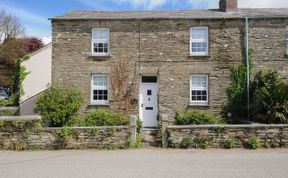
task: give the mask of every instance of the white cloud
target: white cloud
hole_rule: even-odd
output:
[[[14,15],[18,17],[22,20],[23,20],[35,23],[39,23],[43,25],[46,25],[50,23],[48,19],[49,18],[42,17],[36,14],[30,12],[24,9],[16,7],[14,7],[4,4],[0,3],[1,9],[3,8],[4,9],[10,14]]]
[[[239,9],[240,8],[283,8],[288,7],[288,1],[286,0],[238,0]]]
[[[52,41],[51,37],[43,37],[41,38],[45,45],[51,42]]]

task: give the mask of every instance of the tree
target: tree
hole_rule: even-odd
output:
[[[135,71],[133,76],[131,76],[131,72],[129,70],[129,61],[125,59],[120,59],[116,61],[115,61],[111,68],[110,76],[110,80],[112,92],[112,95],[113,101],[119,111],[121,111],[125,113],[129,112],[134,106],[131,102],[135,95],[135,80],[136,78]]]
[[[0,42],[2,43],[11,38],[17,38],[21,37],[25,35],[25,29],[22,24],[18,17],[14,16],[10,15],[12,14],[7,14],[5,10],[3,8],[0,12]]]
[[[43,47],[44,45],[43,41],[40,39],[36,37],[26,37],[19,40],[23,41],[23,45],[26,51],[26,53],[31,53]]]
[[[25,55],[27,50],[27,49],[24,48],[23,42],[14,38],[11,38],[7,40],[2,44],[0,46],[0,81],[1,85],[6,86],[8,86],[9,82],[10,79],[12,75],[16,68],[16,59],[17,59]]]

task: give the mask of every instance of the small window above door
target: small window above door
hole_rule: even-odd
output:
[[[157,83],[157,76],[142,76],[142,83]]]

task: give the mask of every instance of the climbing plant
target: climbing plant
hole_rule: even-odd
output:
[[[231,75],[231,83],[227,91],[228,96],[228,100],[225,105],[224,109],[226,114],[227,113],[231,113],[233,118],[234,117],[242,117],[247,116],[247,109],[248,111],[247,104],[247,66],[248,65],[242,64],[232,68]],[[249,49],[249,70],[250,68],[249,78],[251,78],[251,73],[253,66],[253,49]]]
[[[10,81],[10,87],[12,95],[11,96],[11,100],[12,104],[17,105],[19,105],[20,99],[20,97],[24,95],[23,82],[26,77],[30,72],[27,72],[26,67],[22,65],[23,62],[29,60],[29,56],[23,56],[23,57],[16,60],[16,68],[12,77]]]

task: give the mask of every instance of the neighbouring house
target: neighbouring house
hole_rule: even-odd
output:
[[[219,9],[201,10],[133,11],[73,11],[61,16],[51,18],[53,35],[52,44],[52,85],[59,84],[66,86],[75,86],[79,88],[85,97],[85,104],[82,111],[95,109],[101,107],[114,108],[110,79],[111,65],[123,58],[129,61],[130,80],[136,75],[134,82],[136,95],[133,101],[135,108],[131,113],[139,116],[143,121],[146,127],[157,127],[157,119],[164,117],[173,121],[176,111],[182,112],[196,108],[220,115],[224,103],[227,99],[227,89],[231,80],[231,68],[236,65],[245,63],[247,56],[246,50],[250,48],[254,50],[254,73],[260,70],[267,70],[271,69],[278,70],[287,81],[288,77],[288,9],[239,9],[236,0],[220,0]],[[249,29],[247,35],[245,29]]]
[[[32,115],[36,114],[35,110],[37,98],[41,93],[50,87],[51,83],[51,76],[52,54],[52,45],[53,44],[49,43],[42,48],[36,51],[29,55],[30,59],[22,63],[23,66],[26,67],[26,71],[30,73],[26,76],[26,77],[23,82],[23,86],[24,94],[20,99],[20,115]]]

